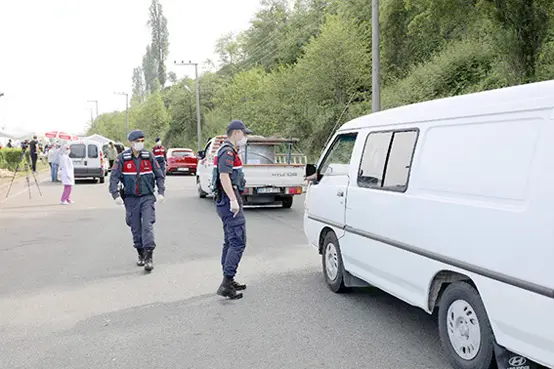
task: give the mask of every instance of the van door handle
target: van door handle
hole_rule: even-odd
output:
[[[337,196],[342,197],[344,197],[344,192],[342,190],[338,190],[337,192]]]

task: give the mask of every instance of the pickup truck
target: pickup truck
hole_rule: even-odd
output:
[[[266,205],[281,203],[283,208],[291,208],[294,196],[301,195],[303,191],[306,156],[295,151],[295,144],[299,141],[295,139],[269,138],[258,136],[250,136],[244,149],[239,151],[243,164],[243,170],[246,181],[246,189],[243,195],[244,205]],[[208,140],[205,149],[198,153],[197,182],[198,197],[204,198],[212,194],[212,176],[214,157],[227,136],[217,136]]]

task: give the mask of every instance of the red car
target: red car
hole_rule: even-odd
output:
[[[198,159],[192,150],[187,148],[173,148],[168,150],[167,155],[167,160],[166,173],[169,174],[180,173],[192,175],[196,175]]]

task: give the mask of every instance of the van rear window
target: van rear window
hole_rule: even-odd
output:
[[[91,158],[98,158],[99,155],[98,148],[96,145],[90,144],[88,146],[88,157]]]
[[[73,144],[71,145],[70,146],[70,152],[69,157],[72,158],[85,158],[86,156],[86,146],[83,144]]]

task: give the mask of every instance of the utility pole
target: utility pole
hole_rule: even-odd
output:
[[[88,100],[87,102],[91,103],[95,103],[96,105],[96,117],[97,119],[99,114],[98,105],[98,100]]]
[[[91,116],[91,128],[92,128],[94,121],[93,114],[93,110],[94,109],[90,108]]]
[[[187,64],[183,61],[179,62],[175,61],[175,65],[180,66],[191,66],[191,65],[195,67],[195,71],[196,93],[196,102],[197,124],[197,139],[198,151],[202,150],[201,133],[201,123],[200,100],[200,91],[199,86],[198,67],[198,63],[192,63],[190,60]]]
[[[126,96],[126,137],[128,136],[129,132],[129,126],[128,115],[129,97],[128,93],[120,92],[115,92],[116,95],[122,95]]]
[[[379,0],[372,0],[372,113],[380,111],[380,42],[379,12]]]

